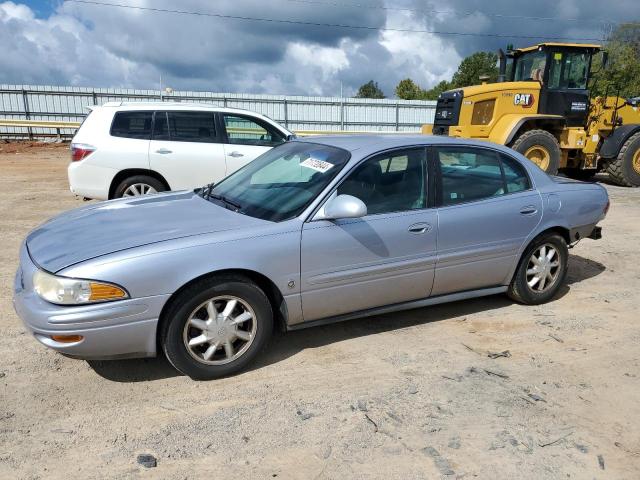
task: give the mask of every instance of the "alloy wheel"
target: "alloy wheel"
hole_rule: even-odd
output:
[[[150,194],[157,193],[156,189],[150,185],[143,183],[134,183],[125,189],[122,196],[127,197],[138,196]]]
[[[185,324],[183,332],[183,340],[185,348],[192,357],[199,362],[208,365],[220,365],[230,363],[244,354],[252,343],[255,337],[257,325],[255,313],[248,303],[238,297],[230,296],[219,296],[204,302],[193,311]]]
[[[536,293],[541,293],[547,291],[555,285],[561,271],[561,259],[558,251],[552,244],[546,243],[534,250],[531,255],[527,266],[526,275],[526,280],[530,289]]]

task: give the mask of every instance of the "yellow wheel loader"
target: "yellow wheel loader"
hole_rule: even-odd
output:
[[[437,101],[434,124],[423,126],[422,133],[481,139],[509,146],[525,156],[550,174],[556,174],[560,168],[569,176],[586,179],[599,171],[607,171],[613,181],[626,186],[640,186],[640,97],[626,99],[614,96],[591,98],[588,88],[594,55],[602,49],[597,44],[542,43],[531,47],[500,52],[500,75],[497,83],[488,83],[442,92]],[[602,68],[606,67],[607,52],[602,52]]]

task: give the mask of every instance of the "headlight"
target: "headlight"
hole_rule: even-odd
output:
[[[88,280],[67,278],[56,276],[38,269],[34,274],[33,279],[34,289],[40,297],[49,302],[62,305],[74,305],[94,303],[123,299],[128,298],[127,292],[122,288],[115,285]]]

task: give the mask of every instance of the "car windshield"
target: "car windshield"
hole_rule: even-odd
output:
[[[226,178],[213,188],[204,188],[199,192],[204,198],[246,215],[270,221],[283,221],[299,215],[336,175],[350,158],[349,152],[340,148],[305,142],[289,142],[272,149],[257,158],[238,171]]]

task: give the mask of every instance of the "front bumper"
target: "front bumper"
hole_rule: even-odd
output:
[[[50,304],[38,296],[33,289],[32,280],[33,274],[38,268],[31,259],[24,244],[20,254],[20,264],[15,278],[13,303],[16,311],[28,330],[42,344],[57,351],[74,357],[86,359],[102,359],[156,356],[156,332],[159,314],[170,295],[164,295],[82,306],[62,306]],[[64,343],[51,339],[52,335],[81,335],[82,340],[72,343]]]

